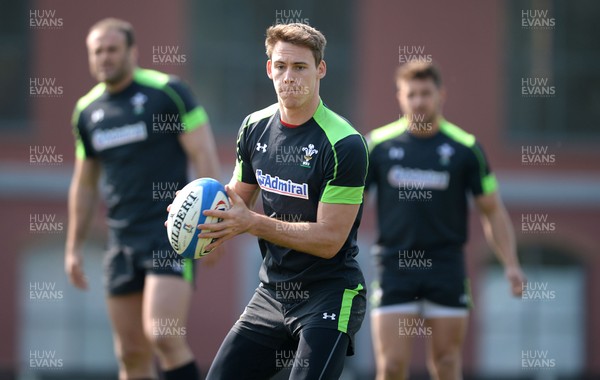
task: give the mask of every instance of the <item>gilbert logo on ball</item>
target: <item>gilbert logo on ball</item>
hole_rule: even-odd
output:
[[[201,232],[197,228],[198,224],[208,224],[221,222],[217,217],[208,217],[203,215],[203,210],[227,210],[230,206],[228,198],[223,185],[212,178],[201,178],[188,183],[176,196],[171,206],[167,221],[167,234],[171,245],[176,252],[186,258],[197,259],[211,252],[204,249],[213,239],[199,239],[197,235]]]

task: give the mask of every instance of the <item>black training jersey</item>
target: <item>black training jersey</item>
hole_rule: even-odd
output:
[[[73,117],[74,132],[76,139],[76,155],[78,159],[98,159],[102,168],[102,194],[108,208],[108,225],[117,238],[132,236],[145,231],[162,228],[167,205],[172,202],[175,191],[187,184],[187,159],[178,139],[178,135],[194,129],[207,122],[207,115],[203,108],[198,106],[187,87],[177,78],[153,70],[135,69],[133,82],[121,92],[113,94],[107,92],[103,83],[99,84],[77,102]]]
[[[334,282],[338,280],[353,283],[362,282],[362,273],[354,257],[358,252],[356,238],[361,216],[364,186],[368,163],[368,151],[363,137],[344,119],[320,103],[312,119],[297,127],[289,127],[281,124],[278,103],[250,115],[243,122],[238,135],[236,168],[234,174],[238,181],[258,185],[261,190],[264,211],[267,216],[289,222],[316,222],[319,202],[341,204],[361,204],[361,208],[343,246],[334,258],[328,260],[287,248],[259,239],[263,261],[259,276],[263,285],[274,287],[277,283],[289,281],[301,282],[303,286],[320,281]],[[282,223],[282,228],[294,228],[287,225]]]
[[[460,251],[467,238],[468,203],[467,198],[468,191],[475,196],[496,191],[497,184],[481,148],[473,136],[445,120],[440,120],[440,131],[431,138],[417,138],[407,131],[407,120],[402,118],[397,121],[372,131],[369,135],[370,151],[370,167],[366,186],[377,185],[378,245],[386,252],[397,252],[406,249],[455,249]]]

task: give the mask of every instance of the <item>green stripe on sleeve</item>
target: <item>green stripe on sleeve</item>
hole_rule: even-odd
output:
[[[491,173],[486,174],[486,162],[484,156],[482,152],[477,145],[473,145],[471,148],[475,155],[478,161],[480,173],[482,189],[483,193],[486,194],[493,192],[497,189],[497,181],[494,175]]]
[[[146,86],[161,90],[173,101],[178,110],[178,111],[182,118],[182,122],[186,123],[184,119],[185,118],[196,110],[193,110],[188,113],[186,111],[184,102],[178,93],[168,85],[170,79],[169,75],[158,71],[146,69],[137,68],[134,72],[134,80],[139,83]],[[196,126],[189,124],[191,129],[187,129],[187,123],[186,125],[185,131],[191,130]]]
[[[263,119],[268,118],[272,116],[278,111],[279,107],[278,103],[275,103],[261,110],[255,112],[251,114],[247,117],[245,125],[246,127]]]
[[[238,134],[236,142],[236,162],[233,174],[233,177],[239,182],[243,182],[243,161],[241,157],[242,155],[240,149],[241,142],[245,136],[246,131],[249,126],[252,115],[248,115],[244,120],[240,131]],[[265,111],[263,110],[258,112]],[[268,108],[272,108],[272,106]]]
[[[349,320],[350,318],[353,300],[359,293],[363,288],[362,284],[358,284],[358,286],[354,289],[345,289],[342,297],[342,301],[338,323],[338,330],[342,332],[347,333]]]
[[[328,184],[325,189],[321,197],[320,201],[324,203],[347,204],[358,204],[362,203],[364,190],[364,186],[358,187],[335,186]]]
[[[170,87],[165,85],[162,89],[167,96],[169,96],[171,99],[175,104],[178,110],[178,111],[182,118],[186,115],[186,111],[185,106],[183,101],[177,92]]]
[[[75,142],[75,155],[77,159],[86,159],[86,154],[85,149],[83,143],[80,138],[77,138]]]
[[[482,178],[482,190],[484,194],[487,194],[492,193],[497,190],[498,186],[497,180],[495,176],[495,175],[491,173],[486,176]]]
[[[184,258],[183,271],[183,279],[187,282],[193,282],[193,274],[194,276],[193,264],[192,259],[186,258],[185,260]]]
[[[370,161],[369,148],[365,138],[364,137],[360,140],[362,140],[364,148],[365,148],[365,152],[367,152],[366,156],[367,158],[367,165],[364,177],[362,182],[366,184],[369,171],[370,167]]]
[[[148,69],[144,69],[137,67],[134,72],[134,80],[141,84],[146,86],[155,88],[160,89],[166,85],[169,81],[169,75],[155,70]]]
[[[203,107],[197,107],[193,109],[193,110],[182,116],[182,121],[184,125],[184,131],[189,132],[194,130],[208,122],[208,115]]]
[[[459,127],[441,118],[440,125],[440,130],[449,137],[467,147],[471,148],[478,162],[483,194],[488,194],[497,190],[498,185],[495,176],[491,173],[486,174],[487,163],[482,151],[476,143],[475,136],[463,130]]]
[[[459,127],[453,124],[442,118],[439,122],[440,126],[440,131],[455,141],[459,143],[468,147],[473,147],[476,141],[475,136],[463,130]]]
[[[240,160],[236,160],[236,164],[234,170],[233,177],[239,182],[243,182],[242,179],[242,163]]]
[[[79,119],[80,113],[103,94],[106,88],[105,83],[99,83],[94,87],[84,96],[77,101],[76,105],[75,110],[72,116],[72,124],[76,129]]]
[[[100,83],[95,86],[85,95],[78,100],[75,107],[71,120],[73,131],[75,138],[75,154],[76,158],[81,159],[85,159],[87,155],[78,129],[78,125],[81,112],[101,96],[102,96],[105,91],[106,87],[104,83]]]
[[[376,146],[381,143],[388,140],[392,139],[400,135],[406,131],[408,124],[406,118],[403,117],[398,120],[373,130],[368,135],[367,140],[370,151]]]
[[[337,142],[351,135],[360,135],[351,125],[348,121],[326,107],[320,99],[320,103],[315,112],[313,118],[325,134],[331,146],[334,160],[333,177],[329,181],[321,197],[320,201],[326,203],[349,204],[359,204],[362,202],[364,187],[350,187],[334,186],[330,184],[338,178],[338,171],[339,159],[337,153],[336,146]],[[365,150],[366,161],[368,164],[368,150]]]
[[[332,147],[339,141],[348,136],[360,134],[350,125],[350,123],[334,112],[329,110],[320,99],[320,103],[313,117],[313,118],[325,133]]]

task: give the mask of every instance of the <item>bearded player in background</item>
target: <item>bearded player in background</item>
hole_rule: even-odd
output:
[[[444,119],[441,113],[445,95],[439,71],[433,63],[414,61],[400,67],[396,74],[397,97],[404,116],[398,120],[372,131],[368,137],[370,144],[370,164],[366,187],[376,184],[378,238],[373,250],[376,266],[376,276],[380,289],[375,292],[375,307],[371,313],[373,341],[377,366],[377,380],[400,380],[408,377],[413,336],[401,333],[401,326],[416,326],[414,319],[421,318],[431,335],[428,340],[428,367],[433,380],[461,380],[461,352],[467,327],[471,297],[464,262],[463,245],[467,242],[468,194],[472,195],[483,225],[488,244],[493,248],[504,267],[513,295],[520,296],[525,278],[520,268],[512,225],[499,195],[496,180],[475,137]],[[418,260],[407,259],[419,256]]]
[[[179,79],[162,73],[137,67],[137,53],[132,26],[124,21],[110,18],[99,21],[90,30],[86,40],[91,74],[100,83],[77,102],[72,120],[76,141],[76,156],[74,173],[69,193],[69,222],[65,254],[65,269],[71,283],[84,291],[88,285],[83,269],[82,246],[96,205],[99,177],[103,174],[104,200],[108,208],[109,243],[105,261],[106,300],[113,331],[115,352],[119,363],[119,379],[157,379],[153,364],[153,354],[157,355],[165,380],[199,380],[199,371],[184,334],[164,335],[154,327],[168,321],[175,322],[177,328],[185,328],[192,293],[193,265],[190,260],[179,265],[173,252],[173,265],[156,267],[153,257],[155,252],[172,252],[163,228],[164,210],[171,199],[154,200],[153,191],[155,184],[176,184],[179,188],[188,182],[187,173],[188,160],[194,165],[196,176],[218,178],[219,170],[214,141],[206,112],[198,105],[188,89]],[[154,121],[157,115],[165,119],[179,121],[167,130],[155,129]]]

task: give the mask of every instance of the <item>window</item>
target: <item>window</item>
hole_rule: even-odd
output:
[[[0,14],[0,68],[0,89],[0,130],[8,131],[21,130],[26,126],[28,102],[28,63],[29,46],[28,41],[29,37],[28,12],[28,1],[12,1],[3,5],[3,10]]]
[[[595,16],[600,13],[600,2],[592,0],[569,2],[553,0],[512,0],[507,3],[506,23],[507,31],[506,69],[508,74],[507,91],[508,118],[511,135],[518,138],[555,138],[578,140],[600,137],[600,79],[597,64],[600,54],[600,25]]]
[[[585,362],[585,315],[586,311],[584,287],[585,281],[585,273],[582,267],[572,260],[572,256],[552,248],[533,245],[520,249],[520,257],[528,282],[521,299],[509,296],[509,289],[502,267],[496,262],[489,266],[483,277],[482,288],[474,305],[479,311],[478,349],[479,368],[481,372],[496,376],[516,376],[520,378],[534,378],[539,373],[544,373],[551,378],[582,374]]]
[[[25,373],[33,373],[50,379],[53,374],[62,379],[66,378],[91,379],[88,375],[96,374],[107,378],[116,372],[116,361],[114,356],[112,336],[104,296],[104,288],[101,281],[103,250],[99,244],[86,246],[84,262],[86,275],[90,285],[88,291],[83,292],[70,285],[64,271],[64,239],[60,237],[53,241],[44,240],[38,245],[34,245],[22,254],[19,296],[22,320],[19,340],[21,370]]]
[[[275,103],[277,99],[271,82],[266,75],[265,66],[267,58],[265,54],[264,40],[267,27],[274,24],[276,20],[305,22],[316,27],[324,33],[328,42],[325,53],[328,70],[327,75],[321,83],[321,94],[324,101],[331,109],[352,121],[354,96],[353,87],[353,53],[353,16],[354,2],[338,0],[329,2],[310,1],[301,3],[288,1],[250,2],[227,3],[223,2],[210,2],[194,3],[191,13],[193,17],[190,22],[193,28],[192,36],[189,40],[193,45],[193,63],[196,94],[209,113],[215,134],[235,134],[246,115]]]

